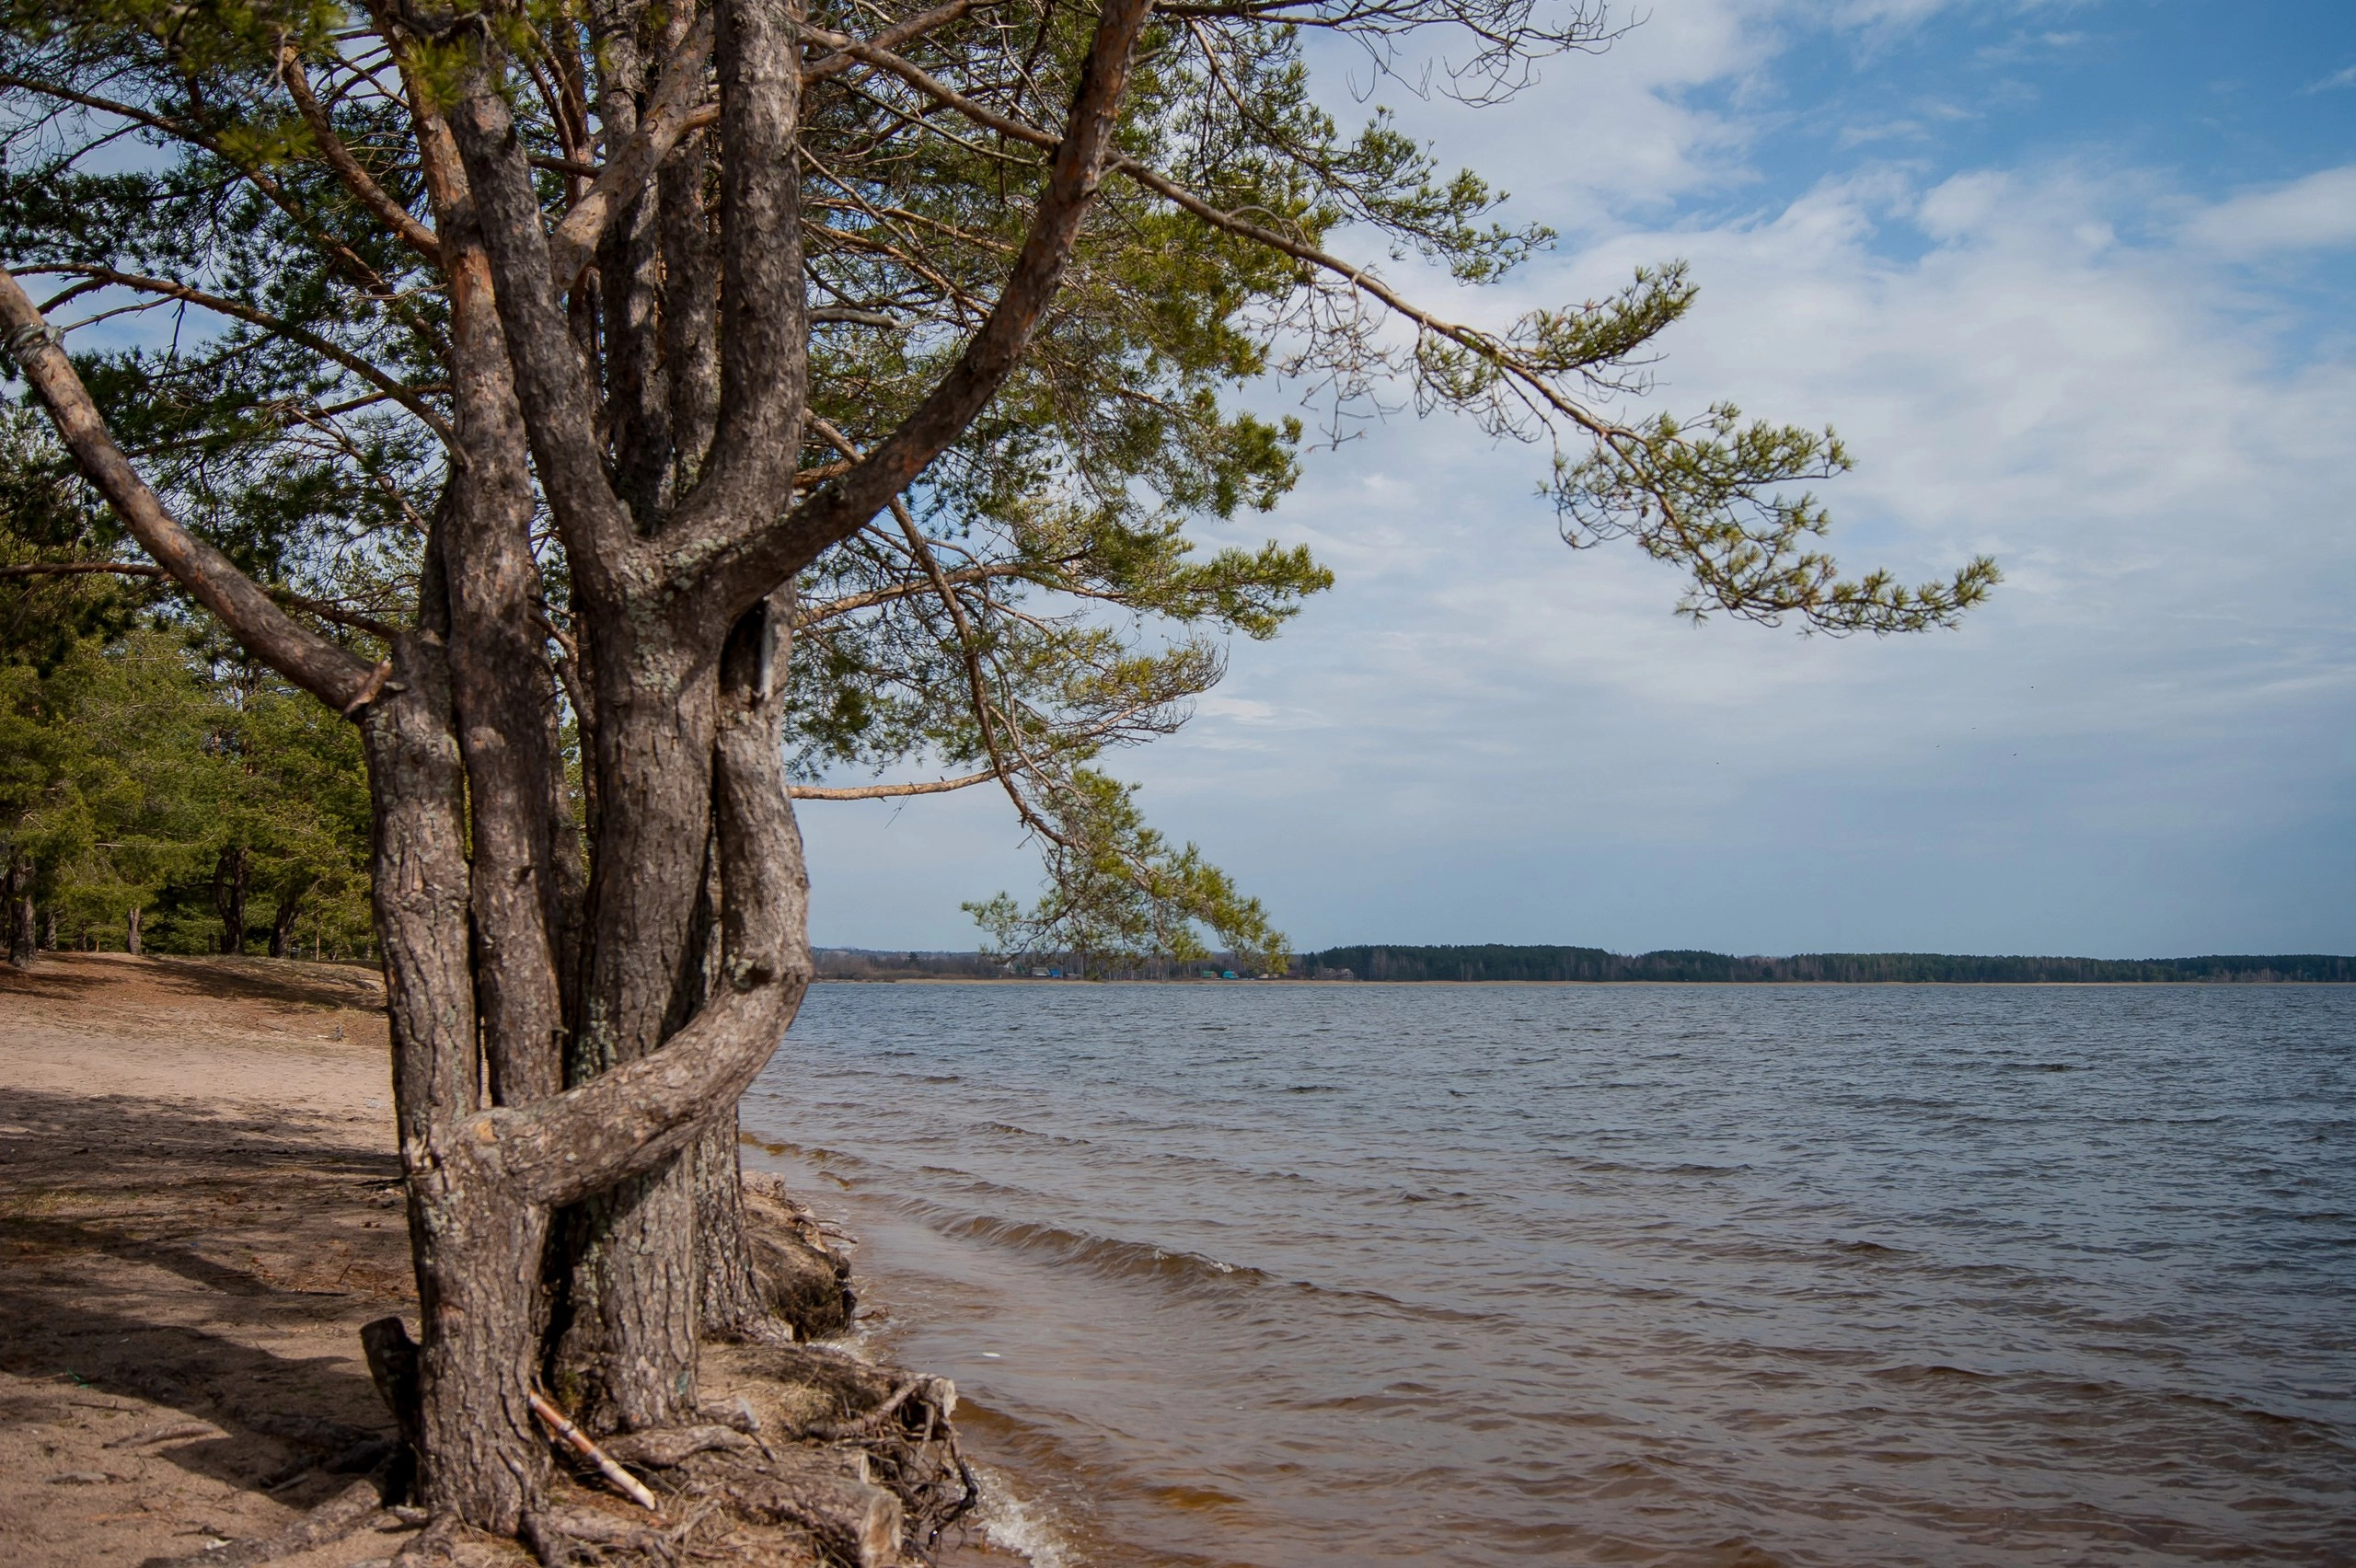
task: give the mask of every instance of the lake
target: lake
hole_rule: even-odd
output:
[[[744,1111],[795,1191],[852,1231],[873,1348],[958,1382],[968,1447],[993,1483],[989,1528],[1047,1568],[1085,1564],[1346,1564],[2003,1565],[2356,1562],[2356,986],[1981,987],[1001,984],[819,985]]]

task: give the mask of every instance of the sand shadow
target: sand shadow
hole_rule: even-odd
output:
[[[288,1475],[342,1461],[365,1469],[386,1454],[393,1427],[366,1374],[347,1355],[290,1355],[239,1337],[247,1332],[278,1345],[326,1343],[356,1353],[358,1323],[405,1304],[386,1286],[406,1274],[405,1233],[390,1199],[400,1175],[392,1154],[302,1136],[309,1124],[129,1096],[16,1090],[0,1114],[0,1367],[15,1374],[146,1401],[221,1427],[222,1435],[157,1445],[151,1456],[243,1490],[271,1493]],[[332,1259],[364,1262],[368,1279],[356,1288],[305,1288],[335,1281]]]
[[[385,1003],[378,972],[369,968],[249,957],[192,957],[158,955],[142,960],[142,975],[188,995],[213,998],[230,997],[330,1009],[380,1009]]]

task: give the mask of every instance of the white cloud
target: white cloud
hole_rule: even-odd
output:
[[[1873,643],[1674,620],[1675,574],[1626,550],[1565,551],[1533,490],[1544,455],[1444,421],[1399,421],[1311,464],[1269,531],[1311,543],[1342,580],[1273,645],[1239,645],[1229,684],[1178,739],[1114,759],[1162,828],[1240,872],[1300,940],[1575,940],[1623,945],[2103,951],[2356,951],[2356,639],[2343,600],[2356,571],[2356,362],[2294,302],[2258,291],[2236,261],[2356,238],[2356,167],[2203,205],[2147,171],[2035,161],[1955,170],[1888,162],[1731,219],[1696,217],[1751,178],[1746,164],[1778,103],[1775,62],[1801,29],[1834,25],[1876,48],[1940,7],[1937,0],[1660,0],[1651,22],[1601,60],[1554,62],[1543,90],[1505,110],[1416,124],[1569,232],[1565,250],[1508,288],[1455,298],[1449,308],[1482,322],[1611,288],[1636,262],[1687,256],[1704,292],[1661,368],[1663,402],[1681,409],[1728,394],[1760,415],[1839,425],[1864,466],[1828,489],[1842,559],[1926,578],[1984,548],[1999,556],[2009,580],[1960,632]],[[988,889],[941,859],[940,904]],[[1729,108],[1697,108],[1695,87],[1733,87]],[[895,835],[876,815],[860,852]]]
[[[1704,294],[1662,370],[1672,406],[1729,393],[1760,414],[1838,423],[1865,465],[1831,489],[1842,559],[1927,577],[1983,548],[2003,559],[2010,580],[1959,634],[1844,644],[1719,623],[1696,630],[1669,618],[1674,576],[1626,552],[1566,553],[1529,490],[1541,458],[1444,423],[1392,425],[1378,443],[1319,460],[1282,522],[1334,558],[1344,582],[1278,644],[1239,652],[1231,694],[1320,717],[1313,734],[1255,730],[1249,757],[1219,743],[1225,720],[1137,760],[1173,829],[1243,866],[1305,940],[1579,940],[1639,945],[2022,947],[2136,952],[2292,944],[2343,951],[2356,936],[2346,902],[2315,881],[2315,843],[2344,841],[2356,767],[2356,644],[2339,600],[2356,568],[2356,463],[2339,433],[2356,422],[2356,365],[2329,358],[2297,368],[2247,324],[2204,248],[2120,240],[2154,229],[2178,200],[2153,179],[2061,168],[1973,171],[1924,185],[1901,169],[1825,185],[1761,220],[1708,230],[1624,234],[1566,256],[1523,286],[1529,295],[1584,295],[1646,258],[1690,256]]]
[[[2320,171],[2281,187],[2239,195],[2201,211],[2187,225],[2188,238],[2222,256],[2246,258],[2281,250],[2325,248],[2356,243],[2356,163]]]
[[[2356,86],[2356,64],[2351,64],[2315,82],[2304,88],[2303,92],[2309,94],[2352,86]]]

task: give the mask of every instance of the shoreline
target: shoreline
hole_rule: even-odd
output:
[[[237,1562],[328,1509],[358,1509],[337,1539],[263,1555],[290,1568],[381,1566],[417,1534],[375,1495],[396,1435],[361,1351],[362,1323],[417,1310],[391,1103],[387,1026],[373,971],[286,960],[52,953],[29,974],[0,968],[0,1533],[12,1568],[167,1563],[250,1542]],[[839,1412],[806,1419],[813,1356],[839,1365],[839,1343],[771,1349],[704,1342],[706,1400],[748,1399],[763,1430],[788,1439],[825,1434]],[[935,1551],[941,1564],[1014,1563],[1011,1557],[953,1526]],[[808,1549],[800,1527],[786,1527],[749,1561],[799,1562]],[[890,1392],[891,1367],[863,1363],[853,1412]],[[552,1503],[602,1501],[564,1481],[561,1467]]]

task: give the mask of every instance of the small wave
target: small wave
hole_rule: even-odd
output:
[[[1039,1511],[1017,1495],[1005,1474],[990,1467],[977,1467],[983,1498],[974,1518],[989,1545],[1027,1561],[1036,1568],[1072,1568],[1075,1561],[1068,1551],[1060,1531]]]
[[[1044,1223],[949,1211],[921,1200],[904,1200],[902,1205],[944,1234],[1038,1256],[1114,1278],[1151,1278],[1186,1285],[1218,1283],[1257,1285],[1270,1280],[1263,1271],[1181,1250],[1169,1250],[1150,1243],[1107,1237]]]
[[[1838,1251],[1860,1257],[1907,1257],[1916,1255],[1909,1251],[1863,1239],[1842,1241],[1836,1239],[1828,1239],[1827,1244]]]
[[[1005,1122],[991,1121],[979,1124],[979,1130],[1002,1136],[1036,1140],[1056,1146],[1072,1147],[1088,1147],[1093,1140],[1039,1132]]]
[[[1721,1165],[1693,1162],[1664,1163],[1614,1160],[1584,1155],[1556,1152],[1544,1157],[1553,1161],[1592,1172],[1611,1174],[1725,1176],[1746,1173],[1754,1168],[1749,1164]]]

